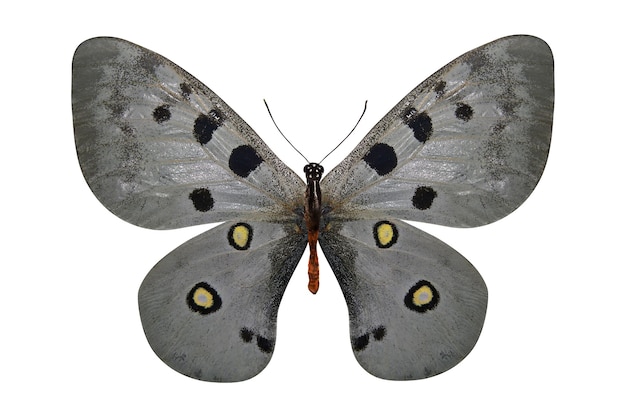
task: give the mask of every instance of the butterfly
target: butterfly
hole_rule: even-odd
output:
[[[227,104],[202,83],[166,58],[125,40],[104,37],[87,40],[78,47],[73,58],[72,101],[76,148],[82,172],[93,193],[112,213],[133,224],[147,228],[168,229],[215,222],[223,223],[183,244],[155,265],[141,285],[138,298],[143,330],[154,352],[170,367],[187,376],[206,381],[241,381],[257,375],[269,363],[276,341],[276,318],[282,295],[302,255],[309,246],[309,290],[315,294],[319,285],[318,242],[347,300],[352,350],[361,367],[379,378],[410,381],[436,375],[453,367],[469,354],[480,336],[487,308],[487,288],[476,268],[450,246],[399,219],[468,228],[491,223],[511,213],[530,195],[543,172],[550,144],[554,96],[553,59],[549,46],[539,38],[519,34],[497,40],[462,55],[421,83],[388,112],[338,166],[325,175],[322,165],[309,162],[304,169],[306,181],[289,169]]]

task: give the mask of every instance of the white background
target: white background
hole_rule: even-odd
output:
[[[604,1],[580,2],[517,1],[323,1],[307,2],[249,1],[110,1],[102,2],[14,2],[3,6],[1,111],[3,252],[0,288],[2,415],[201,415],[205,416],[326,415],[390,416],[403,415],[623,415],[625,368],[623,235],[624,119],[623,13]],[[374,378],[361,369],[351,353],[346,305],[327,262],[321,264],[321,290],[315,297],[307,293],[305,263],[296,270],[279,311],[278,340],[272,361],[260,375],[243,383],[223,384],[196,381],[172,371],[154,355],[144,337],[137,309],[137,290],[146,273],[162,256],[208,227],[156,232],[132,226],[109,213],[95,198],[84,181],[75,155],[70,102],[71,62],[74,49],[86,38],[103,35],[125,38],[170,58],[208,85],[235,109],[286,163],[300,173],[304,161],[283,142],[268,117],[262,99],[267,99],[282,130],[312,161],[320,158],[351,129],[368,98],[369,109],[354,135],[325,163],[327,170],[339,162],[391,107],[417,84],[456,56],[503,35],[529,33],[547,40],[555,56],[556,100],[552,146],[545,173],[534,193],[519,210],[490,226],[464,230],[424,225],[424,229],[456,248],[478,268],[489,288],[489,306],[483,333],[471,355],[452,370],[428,380],[395,383]]]

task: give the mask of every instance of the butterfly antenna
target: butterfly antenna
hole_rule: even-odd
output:
[[[299,151],[283,133],[278,126],[273,117],[269,108],[269,106],[265,99],[263,100],[267,109],[269,115],[276,128],[284,139],[291,145],[293,149],[303,157],[307,163],[310,163],[308,159]]]
[[[333,152],[351,135],[358,125],[363,117],[366,111],[367,107],[367,101],[366,99],[363,111],[361,115],[354,126],[351,130],[342,141],[340,141],[338,145],[333,149],[323,158],[319,161],[319,165],[320,164]]]

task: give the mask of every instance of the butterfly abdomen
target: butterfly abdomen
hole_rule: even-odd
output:
[[[315,294],[319,288],[319,264],[317,254],[317,243],[318,239],[321,214],[321,201],[322,197],[321,193],[320,184],[321,177],[324,171],[323,167],[316,163],[309,163],[304,168],[307,180],[307,186],[305,194],[305,211],[304,216],[308,233],[308,240],[310,251],[310,255],[308,268],[309,282],[308,287],[311,293]]]

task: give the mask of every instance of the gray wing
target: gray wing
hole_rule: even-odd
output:
[[[550,143],[554,95],[553,60],[549,46],[540,39],[529,36],[513,36],[500,39],[466,53],[438,71],[412,91],[381,120],[347,158],[323,179],[322,184],[326,205],[345,217],[384,216],[462,227],[482,225],[500,219],[517,208],[531,194],[543,171]]]
[[[306,245],[306,236],[300,228],[288,223],[247,222],[223,224],[185,243],[162,259],[149,273],[139,290],[139,307],[144,331],[153,350],[168,365],[177,371],[193,378],[210,381],[239,381],[253,377],[261,371],[270,360],[276,339],[276,318],[280,300]]]
[[[82,171],[92,191],[111,212],[134,224],[151,228],[166,229],[239,218],[243,214],[254,212],[258,219],[265,215],[270,219],[280,211],[290,213],[293,207],[300,206],[304,184],[301,179],[281,162],[246,123],[213,92],[181,68],[158,54],[123,40],[111,38],[93,38],[82,43],[75,52],[73,63],[72,100],[76,146]]]
[[[487,304],[487,289],[479,273],[463,256],[439,240],[399,220],[383,219],[348,221],[331,221],[320,233],[319,243],[340,284],[349,308],[350,332],[354,354],[362,367],[372,374],[381,378],[395,380],[421,379],[441,373],[453,367],[469,354],[479,337],[485,317]]]

